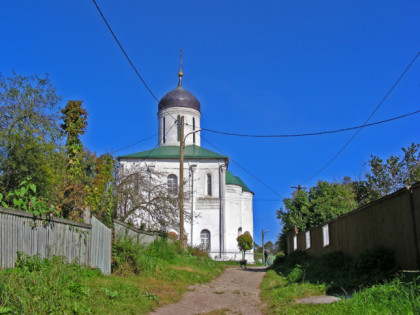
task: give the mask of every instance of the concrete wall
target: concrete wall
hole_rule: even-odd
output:
[[[341,216],[331,221],[309,230],[311,242],[310,248],[306,250],[306,232],[300,232],[296,235],[295,231],[288,231],[287,236],[288,253],[294,250],[294,237],[297,236],[297,250],[306,251],[309,255],[318,256],[337,251],[351,257],[355,257],[365,250],[378,246],[382,246],[392,249],[395,253],[397,264],[401,269],[420,269],[419,261],[420,223],[420,183],[416,183],[410,189],[405,188],[371,203],[366,206]],[[323,246],[323,232],[322,227],[328,223],[329,237],[329,246]]]

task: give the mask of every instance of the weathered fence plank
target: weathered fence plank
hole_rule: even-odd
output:
[[[114,220],[114,228],[115,238],[122,237],[130,237],[134,238],[142,245],[146,246],[157,240],[162,238],[162,234],[155,232],[147,232],[139,230],[129,226],[126,224],[116,220]]]
[[[111,273],[111,245],[112,231],[98,220],[94,217],[92,217],[92,224],[91,247],[90,264],[92,267],[96,267],[102,270],[103,273],[107,275]]]
[[[68,261],[77,261],[83,264],[89,264],[89,243],[92,226],[87,224],[75,222],[68,220],[54,218],[53,221],[49,221],[44,217],[34,219],[32,215],[23,211],[0,208],[0,268],[10,268],[14,267],[17,257],[16,252],[19,251],[29,255],[35,255],[39,254],[40,258],[46,258],[54,255],[65,256]],[[88,235],[86,240],[81,236]]]

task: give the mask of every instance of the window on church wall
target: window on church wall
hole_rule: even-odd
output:
[[[167,142],[166,141],[166,128],[165,117],[163,117],[162,122],[162,127],[163,143]]]
[[[180,115],[178,115],[177,118],[177,140],[180,141],[181,124],[181,122]]]
[[[242,235],[242,229],[240,226],[238,229],[238,236]]]
[[[170,175],[169,175],[167,179],[168,191],[171,194],[175,195],[177,192],[177,176],[172,174]]]
[[[207,174],[207,194],[208,196],[212,196],[212,176],[211,174]]]
[[[193,133],[193,142],[195,145],[196,141],[196,135],[197,134]],[[193,131],[195,131],[195,119],[193,116]]]
[[[202,249],[206,251],[210,251],[211,245],[211,238],[210,231],[205,229],[206,230],[202,230],[200,234],[201,246]]]

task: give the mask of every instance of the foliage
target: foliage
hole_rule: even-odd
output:
[[[300,232],[332,219],[340,215],[355,209],[357,205],[352,187],[349,183],[329,183],[325,181],[318,181],[317,185],[311,188],[308,192],[302,189],[298,189],[292,194],[292,198],[286,198],[283,200],[285,207],[278,210],[277,217],[283,221],[283,232],[296,227]]]
[[[37,186],[39,196],[45,199],[53,199],[56,185],[60,182],[60,169],[62,165],[60,159],[60,141],[61,137],[59,127],[58,104],[61,98],[56,95],[55,89],[50,82],[48,75],[42,76],[35,75],[31,76],[14,75],[7,78],[0,75],[0,192],[5,195],[18,188],[20,183],[28,176],[32,177],[33,184]]]
[[[366,286],[370,286],[376,283],[380,283],[391,279],[395,276],[396,268],[394,256],[391,250],[381,247],[376,247],[361,253],[356,259],[349,258],[339,252],[334,252],[315,258],[310,256],[304,252],[296,251],[286,256],[278,256],[274,262],[273,267],[276,272],[286,277],[291,281],[297,282],[302,280],[313,283],[324,283],[329,292],[339,292],[343,289],[348,290],[356,289],[361,285]]]
[[[191,256],[188,252],[180,253],[177,248],[176,244],[165,244],[158,242],[149,247],[142,249],[142,255],[149,255],[153,258],[164,256],[157,262],[151,262],[156,265],[147,272],[143,271],[139,275],[124,273],[124,277],[115,274],[105,277],[99,271],[75,264],[67,263],[60,257],[41,259],[37,256],[32,257],[20,254],[15,269],[0,270],[0,312],[9,312],[13,314],[85,314],[89,313],[100,314],[145,314],[150,312],[158,305],[176,302],[191,284],[208,282],[221,273],[222,267],[206,257]]]
[[[87,302],[92,295],[91,290],[82,282],[83,278],[96,277],[101,273],[82,266],[67,263],[60,257],[55,257],[51,259],[41,259],[37,256],[31,257],[25,255],[19,254],[16,266],[16,268],[0,272],[0,306],[6,307],[12,310],[12,313],[27,314],[44,313],[86,313],[90,312],[90,308]]]
[[[238,247],[239,249],[242,253],[242,258],[244,261],[245,257],[245,252],[252,249],[253,247],[253,240],[251,235],[247,233],[243,233],[245,234],[242,234],[237,237]]]
[[[80,138],[85,133],[87,126],[87,113],[82,105],[82,101],[69,101],[66,106],[62,111],[63,117],[63,124],[61,125],[63,132],[66,136],[66,148],[67,162],[65,179],[62,183],[59,195],[58,195],[63,216],[74,220],[81,220],[84,212],[88,210],[94,215],[100,219],[110,227],[112,224],[112,220],[116,215],[115,186],[116,162],[110,154],[104,154],[98,157],[93,153],[84,148]]]
[[[29,177],[20,183],[20,187],[9,193],[2,202],[3,197],[0,193],[0,201],[4,207],[11,207],[29,212],[36,216],[49,213],[56,212],[55,208],[50,208],[46,202],[41,198],[37,197],[37,188],[35,184],[31,183],[31,178]]]
[[[408,148],[401,148],[404,154],[401,156],[391,156],[384,161],[380,158],[372,154],[368,163],[370,170],[366,175],[366,185],[382,197],[404,187],[412,184],[420,180],[420,144],[412,143]]]

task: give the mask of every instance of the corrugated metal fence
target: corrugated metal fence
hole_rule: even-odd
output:
[[[131,237],[137,239],[138,242],[142,245],[146,246],[150,244],[154,241],[162,238],[161,234],[157,232],[147,232],[133,228],[126,224],[116,220],[114,220],[114,228],[115,238],[122,237]]]
[[[92,218],[92,225],[72,221],[63,219],[53,218],[51,221],[44,217],[34,219],[33,215],[23,211],[1,208],[0,206],[0,268],[13,268],[16,261],[16,252],[19,251],[32,256],[39,254],[40,258],[44,258],[54,256],[64,256],[70,262],[74,261],[94,267],[99,267],[104,274],[109,274],[111,266],[111,230],[105,226],[95,218]]]

